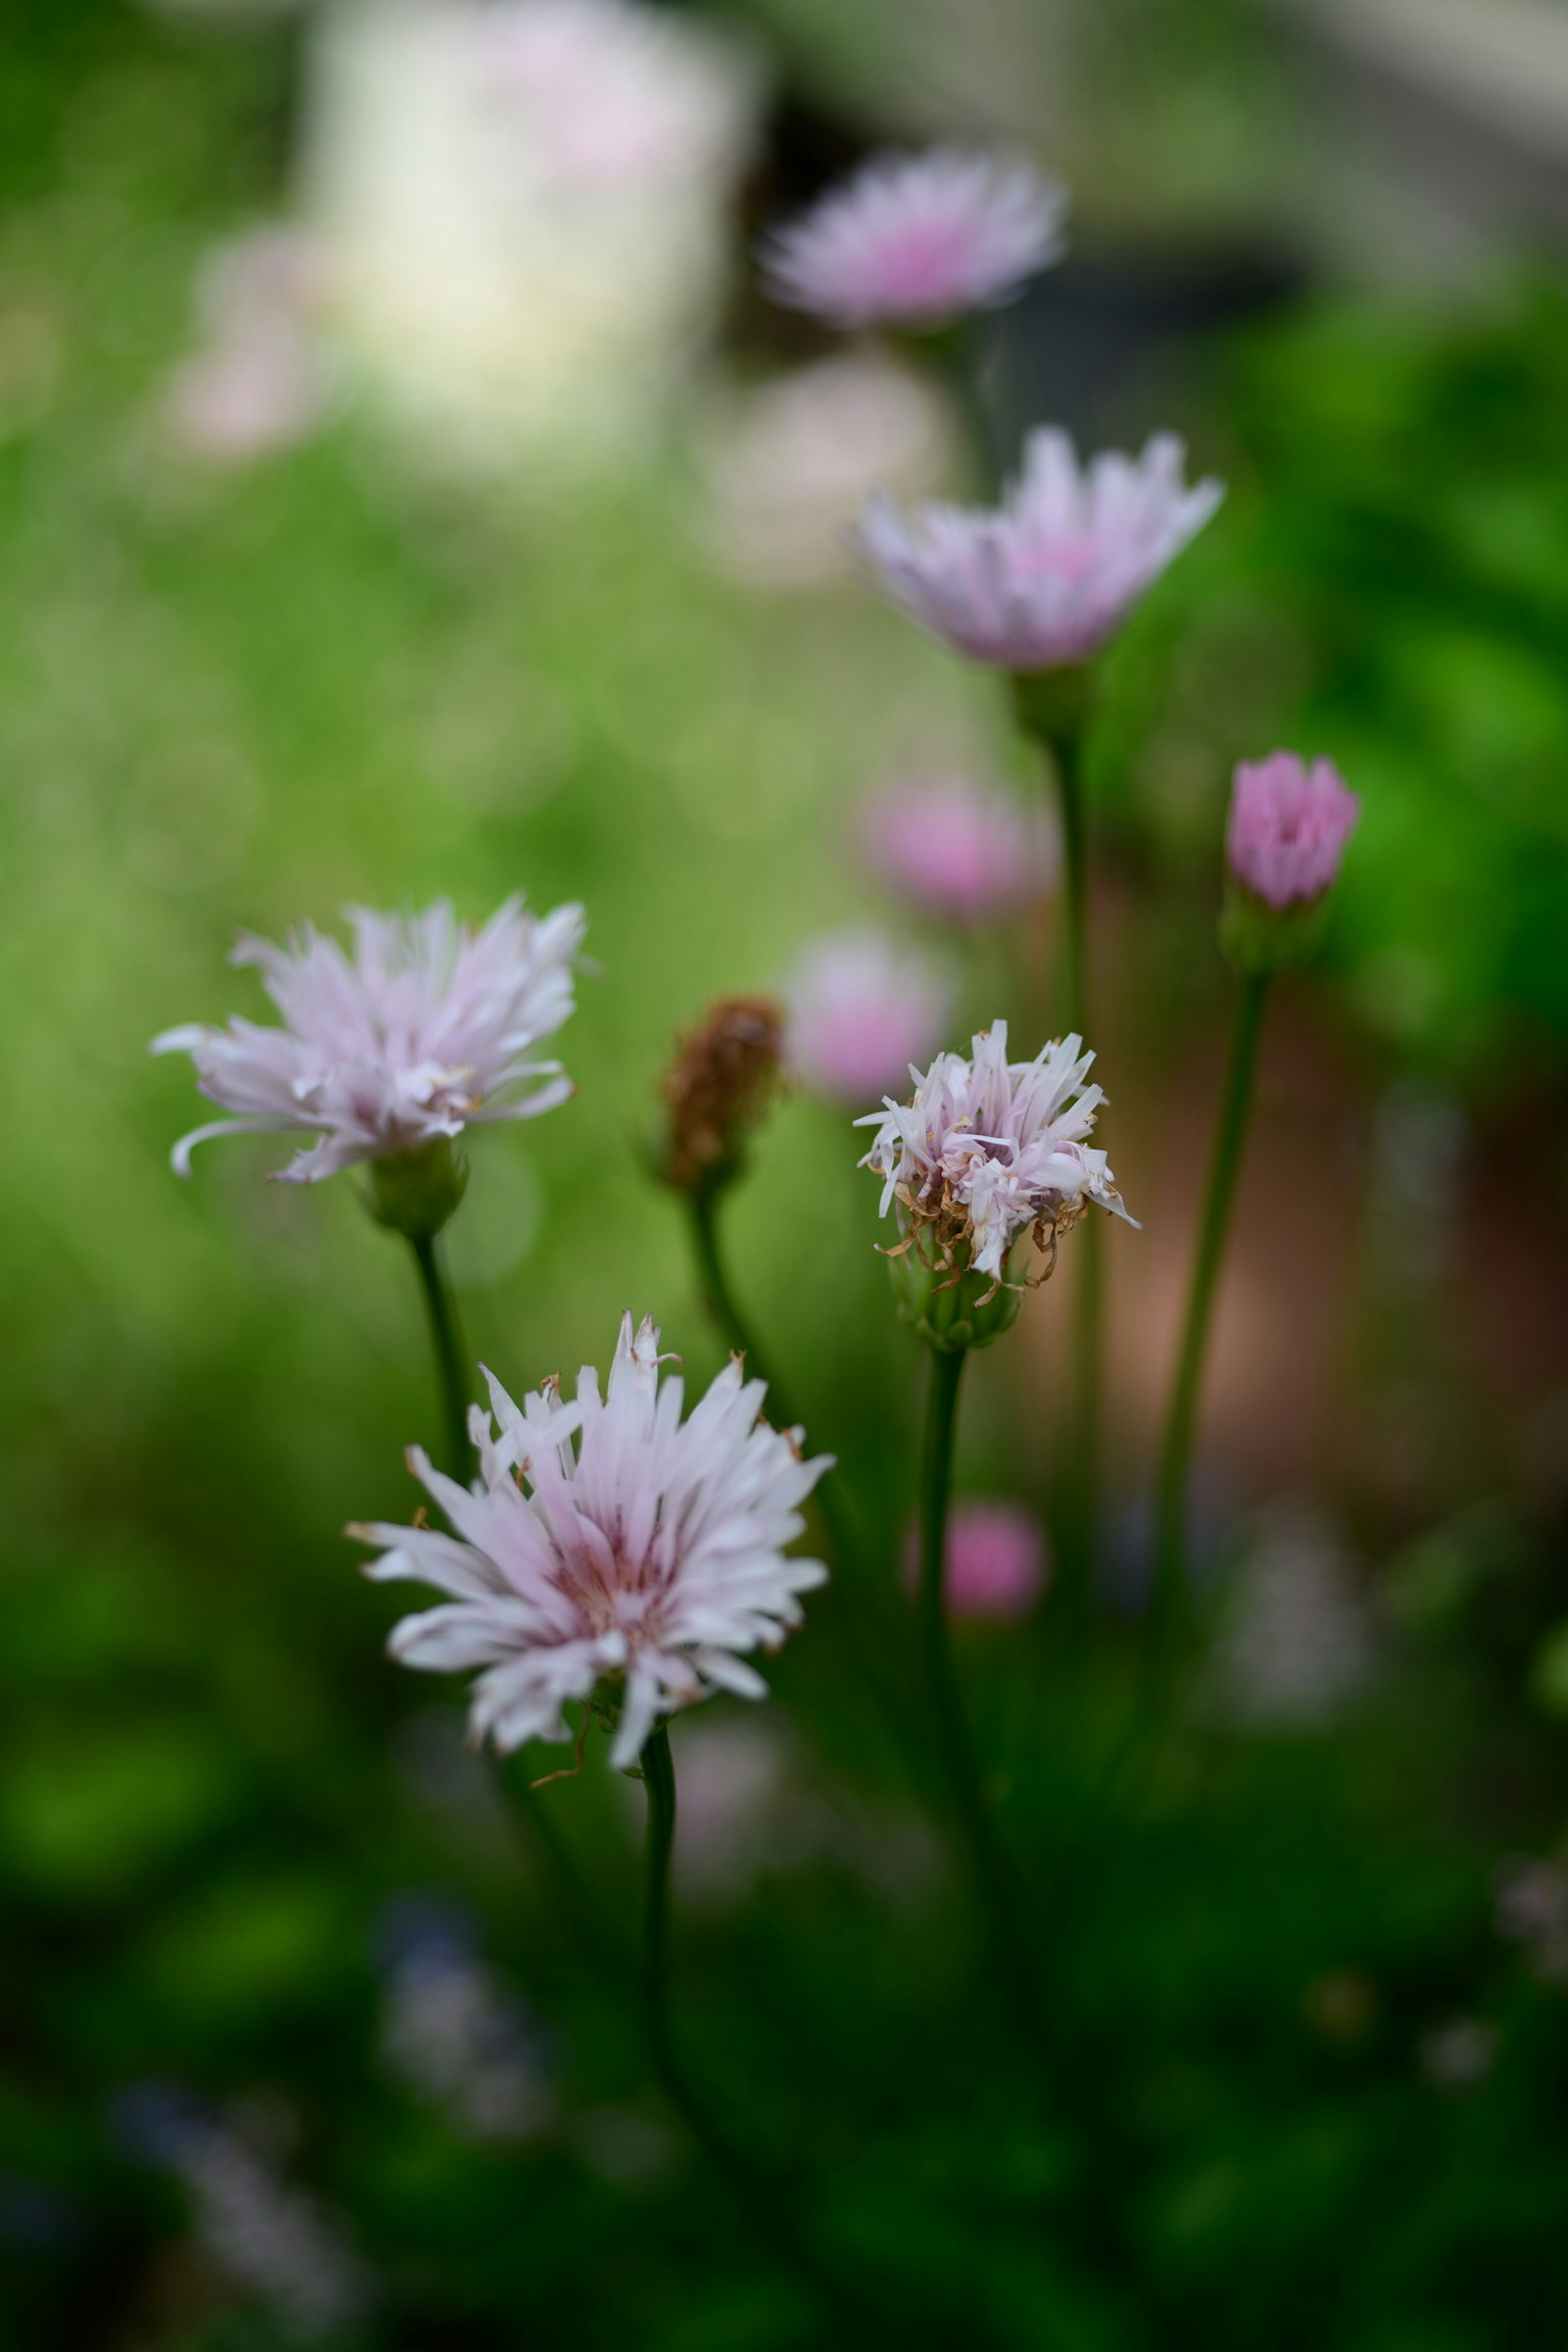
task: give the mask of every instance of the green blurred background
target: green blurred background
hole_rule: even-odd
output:
[[[1349,68],[1246,5],[903,16],[881,0],[738,11],[759,59],[758,133],[730,228],[733,280],[702,380],[691,379],[634,460],[473,472],[351,392],[289,448],[217,465],[179,446],[160,404],[190,342],[194,278],[215,238],[285,209],[311,28],[300,14],[26,0],[0,34],[0,776],[3,776],[5,1607],[0,1614],[0,2343],[19,2352],[259,2352],[288,2345],[543,2348],[611,2336],[659,2352],[868,2341],[1049,2347],[1051,2352],[1486,2352],[1556,2342],[1568,2328],[1568,304],[1547,217],[1521,198],[1516,233],[1417,268],[1405,215],[1365,201],[1359,283],[1322,194],[1348,138],[1325,94]],[[720,1362],[668,1198],[648,1181],[658,1076],[676,1033],[716,993],[778,984],[803,941],[884,913],[851,852],[858,794],[900,761],[957,752],[1031,789],[988,686],[916,638],[847,571],[807,588],[756,584],[714,561],[703,434],[715,382],[737,390],[826,349],[744,287],[744,236],[882,136],[1025,134],[1080,192],[1074,262],[994,331],[987,375],[1002,436],[1067,413],[1092,438],[1175,424],[1231,494],[1219,520],[1141,613],[1113,661],[1094,753],[1106,1138],[1142,1235],[1113,1234],[1112,1498],[1100,1610],[1065,1672],[1050,1612],[964,1639],[974,1714],[1043,1921],[1033,1950],[1047,2057],[1007,2046],[927,1803],[856,1675],[843,1599],[815,1603],[764,1726],[729,1701],[678,1736],[693,1845],[679,1920],[679,2007],[701,2073],[759,2139],[806,2163],[811,2229],[882,2317],[848,2325],[796,2275],[782,2232],[712,2174],[647,2083],[616,1938],[634,1917],[638,1811],[592,1757],[583,1780],[510,1809],[462,1746],[461,1693],[399,1672],[381,1640],[395,1611],[356,1576],[348,1518],[403,1515],[401,1453],[435,1419],[419,1298],[351,1180],[305,1192],[262,1181],[280,1154],[265,1141],[199,1153],[192,1184],[168,1168],[174,1138],[195,1122],[183,1061],[149,1060],[147,1041],[173,1023],[260,1010],[253,980],[226,969],[238,929],[443,894],[472,919],[521,887],[542,908],[582,898],[595,968],[562,1045],[578,1097],[546,1120],[479,1136],[452,1257],[474,1349],[512,1386],[604,1360],[626,1307],[660,1321],[693,1381]],[[1134,1672],[1153,1417],[1167,1364],[1228,1003],[1213,929],[1230,764],[1284,741],[1333,756],[1365,799],[1324,953],[1283,993],[1223,1308],[1199,1483],[1214,1650],[1150,1769],[1130,1785],[1111,1769]],[[845,1112],[796,1096],[777,1112],[731,1227],[737,1281],[817,1436],[842,1454],[868,1559],[858,1600],[887,1676],[909,1671],[897,1564],[912,1490],[918,1366],[873,1250],[875,1197]],[[1049,1511],[1070,1271],[978,1369],[960,1483]],[[961,1010],[1048,1024],[1049,932],[972,959]],[[559,1843],[595,1890],[586,1914],[551,1862]]]

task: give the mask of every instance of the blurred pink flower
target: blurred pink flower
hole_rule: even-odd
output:
[[[805,950],[786,988],[785,1060],[793,1075],[806,1087],[848,1103],[861,1103],[907,1081],[911,1066],[932,1052],[945,1027],[952,1003],[952,986],[944,969],[919,950],[902,950],[883,935],[870,930],[829,935]]]
[[[1033,1515],[1012,1503],[976,1501],[955,1506],[949,1519],[944,1559],[944,1594],[949,1612],[957,1618],[1014,1620],[1027,1614],[1044,1592],[1050,1577],[1045,1533]],[[905,1582],[912,1594],[919,1580],[919,1530],[911,1527],[906,1544]]]
[[[1076,1034],[1047,1045],[1031,1063],[1008,1062],[1006,1023],[999,1021],[972,1040],[973,1060],[953,1053],[940,1054],[917,1082],[912,1102],[902,1106],[889,1097],[883,1109],[856,1122],[879,1129],[864,1165],[884,1179],[882,1215],[897,1202],[908,1227],[931,1229],[942,1250],[963,1241],[973,1268],[1001,1281],[1013,1242],[1031,1225],[1044,1246],[1049,1230],[1076,1220],[1092,1201],[1133,1223],[1125,1211],[1104,1152],[1084,1144],[1104,1097],[1100,1086],[1084,1083],[1094,1056]]]
[[[775,300],[839,327],[930,328],[1011,299],[1027,278],[1060,255],[1066,194],[1024,162],[942,147],[920,155],[879,154],[807,212],[764,240],[761,255],[765,288]]]
[[[268,225],[216,245],[205,257],[197,279],[197,304],[203,332],[195,348],[173,373],[164,394],[164,409],[171,430],[186,451],[216,463],[240,463],[298,442],[320,422],[328,405],[330,379],[315,327],[324,293],[324,271],[310,239],[298,229]]]
[[[885,494],[873,496],[862,518],[858,539],[890,600],[920,625],[973,660],[1026,674],[1084,661],[1113,633],[1133,604],[1216,509],[1224,492],[1217,480],[1184,486],[1184,446],[1173,436],[1156,436],[1136,461],[1119,452],[1102,453],[1081,469],[1069,436],[1045,426],[1027,436],[1023,473],[997,509],[966,509],[942,503],[917,508],[908,519]]]
[[[1359,819],[1360,803],[1328,761],[1320,759],[1310,766],[1295,753],[1279,751],[1258,762],[1241,762],[1236,769],[1226,831],[1226,853],[1233,871],[1247,888],[1276,908],[1320,897],[1337,878],[1345,845]]]
[[[533,1046],[560,1029],[574,1009],[572,964],[584,930],[582,908],[569,904],[539,919],[514,896],[476,938],[442,900],[421,915],[405,918],[352,909],[354,958],[308,926],[285,948],[243,935],[230,961],[260,968],[284,1025],[268,1028],[237,1017],[224,1028],[189,1024],[155,1038],[152,1051],[190,1053],[202,1093],[238,1117],[198,1128],[175,1146],[173,1166],[185,1177],[195,1143],[226,1133],[316,1131],[320,1139],[278,1173],[284,1181],[318,1181],[355,1162],[413,1150],[474,1123],[532,1117],[567,1099],[573,1090],[558,1062],[529,1059]]]
[[[605,1397],[594,1367],[579,1373],[575,1403],[563,1406],[553,1381],[518,1405],[487,1371],[494,1421],[476,1405],[469,1416],[481,1474],[469,1489],[435,1470],[420,1448],[410,1449],[408,1464],[456,1532],[377,1523],[348,1531],[384,1549],[366,1572],[376,1580],[411,1579],[452,1595],[450,1601],[400,1622],[390,1635],[391,1654],[409,1666],[440,1673],[481,1668],[468,1717],[471,1736],[507,1752],[533,1738],[569,1739],[563,1702],[588,1698],[603,1677],[625,1678],[611,1762],[622,1770],[636,1762],[658,1718],[723,1689],[752,1699],[767,1696],[766,1683],[736,1653],[776,1647],[803,1617],[798,1596],[826,1580],[822,1563],[784,1553],[804,1526],[798,1511],[832,1458],[803,1459],[804,1430],[778,1433],[758,1419],[766,1389],[731,1360],[683,1424],[681,1380],[660,1381],[658,1328],[625,1316]]]
[[[985,788],[961,775],[914,777],[889,785],[869,798],[864,807],[862,835],[868,861],[883,879],[921,908],[966,923],[978,923],[1037,898],[1055,881],[1059,859],[1059,840],[1042,806],[1026,810],[1012,796]]]

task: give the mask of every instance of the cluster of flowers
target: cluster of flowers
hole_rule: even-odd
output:
[[[520,1406],[489,1373],[491,1412],[469,1413],[479,1475],[466,1486],[415,1449],[408,1461],[453,1531],[379,1524],[353,1530],[381,1551],[372,1576],[418,1580],[447,1597],[394,1629],[393,1654],[412,1667],[478,1671],[471,1729],[500,1749],[571,1736],[563,1704],[585,1701],[613,1728],[613,1761],[632,1767],[656,1723],[716,1688],[758,1697],[765,1688],[744,1654],[779,1644],[826,1568],[787,1552],[828,1461],[761,1419],[765,1388],[733,1360],[683,1422],[681,1381],[661,1378],[658,1329],[626,1315],[605,1391],[586,1367],[568,1404],[552,1380]],[[310,1139],[279,1175],[307,1183],[368,1162],[380,1218],[426,1243],[462,1197],[455,1146],[472,1125],[540,1116],[572,1092],[560,1062],[537,1056],[571,1014],[584,912],[571,904],[540,919],[513,898],[474,936],[444,902],[414,918],[353,912],[353,952],[308,929],[285,947],[243,938],[234,961],[258,968],[282,1024],[177,1027],[154,1046],[190,1054],[202,1091],[231,1116],[194,1130],[174,1152],[182,1175],[198,1140],[230,1132],[293,1132]],[[687,1041],[666,1091],[674,1126],[669,1180],[693,1193],[732,1174],[743,1129],[784,1060],[862,1102],[907,1066],[911,1095],[887,1090],[867,1160],[900,1228],[894,1252],[977,1309],[1018,1286],[1016,1252],[1028,1235],[1050,1265],[1058,1239],[1094,1205],[1127,1218],[1106,1154],[1089,1142],[1103,1097],[1079,1034],[1014,1062],[1003,1021],[974,1036],[969,1055],[936,1051],[952,995],[931,965],[851,939],[833,943],[797,981],[785,1038],[766,1000],[731,999]],[[1065,434],[1043,428],[1028,437],[1022,476],[994,512],[931,505],[910,518],[874,499],[859,539],[891,602],[963,656],[1026,681],[1087,664],[1221,500],[1218,483],[1184,484],[1182,445],[1157,436],[1137,460],[1111,452],[1083,467]],[[1024,165],[941,151],[923,159],[881,158],[770,243],[764,263],[774,295],[837,325],[927,336],[1010,296],[1059,251],[1063,195]],[[961,780],[928,777],[880,796],[866,816],[871,862],[919,903],[969,923],[1037,895],[1054,870],[1055,842],[1012,803]],[[1237,771],[1227,837],[1237,940],[1268,963],[1270,917],[1319,906],[1332,881],[1358,806],[1331,768],[1283,752]],[[972,1579],[981,1609],[1039,1589],[1040,1563],[987,1538],[989,1564]]]

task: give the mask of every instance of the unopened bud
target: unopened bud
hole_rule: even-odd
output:
[[[1228,960],[1244,974],[1261,976],[1305,958],[1317,942],[1350,835],[1360,818],[1360,803],[1327,760],[1309,764],[1291,752],[1277,752],[1262,761],[1239,763],[1236,771],[1226,832],[1227,876],[1220,940]]]
[[[1015,1323],[1022,1303],[1022,1286],[970,1267],[932,1263],[917,1242],[889,1255],[888,1261],[900,1317],[938,1352],[950,1353],[987,1346]]]
[[[781,1007],[767,996],[724,998],[712,1005],[702,1021],[679,1040],[675,1055],[662,1079],[660,1089],[669,1118],[659,1172],[674,1188],[701,1196],[717,1192],[739,1174],[750,1133],[767,1109],[779,1082],[784,1025]]]

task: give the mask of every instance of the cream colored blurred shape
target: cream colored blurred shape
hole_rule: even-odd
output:
[[[333,328],[349,363],[392,413],[440,441],[437,455],[489,461],[531,457],[593,463],[635,454],[654,439],[710,338],[733,245],[728,204],[748,153],[760,93],[752,55],[715,32],[621,0],[343,0],[319,14],[314,29],[302,175],[303,203],[332,289]]]

